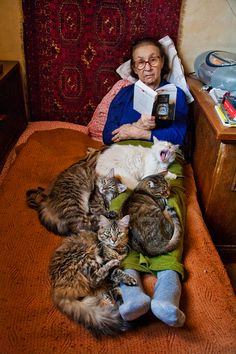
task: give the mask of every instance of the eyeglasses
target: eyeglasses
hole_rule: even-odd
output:
[[[137,70],[143,70],[145,67],[147,63],[152,67],[157,67],[159,64],[161,57],[159,56],[154,56],[156,57],[152,57],[147,60],[139,59],[141,60],[134,61],[134,65]]]

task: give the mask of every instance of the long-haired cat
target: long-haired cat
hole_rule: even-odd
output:
[[[97,157],[100,153],[95,150],[90,150],[86,157],[68,168],[61,173],[47,190],[40,187],[36,189],[31,189],[26,192],[27,202],[28,206],[37,210],[40,221],[48,230],[60,235],[66,236],[73,233],[77,233],[81,230],[92,230],[96,231],[97,227],[97,215],[108,213],[109,206],[112,199],[127,188],[114,177],[114,170],[110,169],[106,175],[102,177],[95,174],[95,168]]]
[[[167,171],[168,167],[175,159],[177,150],[179,146],[166,141],[161,141],[154,137],[154,143],[150,148],[139,145],[138,146],[130,145],[124,145],[114,144],[102,152],[98,157],[96,168],[96,172],[100,175],[106,175],[112,167],[115,169],[115,176],[119,176],[121,180],[128,188],[133,189],[135,188],[140,180],[146,176],[159,173],[163,171]],[[166,178],[176,178],[176,175],[169,172],[166,176]]]
[[[133,277],[127,274],[119,268],[120,261],[128,254],[128,232],[129,216],[127,215],[120,219],[109,219],[101,214],[97,234],[90,231],[82,231],[79,236],[71,236],[64,239],[62,244],[55,252],[52,257],[49,267],[49,272],[51,277],[53,301],[58,308],[70,318],[76,322],[82,324],[96,335],[111,335],[128,329],[128,325],[119,315],[118,305],[114,302],[110,301],[110,290],[114,290],[121,281],[128,285],[135,285],[136,281]]]
[[[174,250],[178,245],[182,236],[182,229],[177,215],[173,207],[168,206],[166,198],[170,195],[170,190],[167,182],[164,177],[164,174],[159,174],[145,177],[137,186],[123,204],[121,211],[123,215],[130,214],[130,242],[131,248],[147,256],[156,256]]]

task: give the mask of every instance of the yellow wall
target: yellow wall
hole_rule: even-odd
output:
[[[218,49],[232,51],[236,53],[236,0],[183,0],[183,7],[180,31],[180,39],[178,45],[178,50],[185,68],[186,73],[193,71],[193,64],[196,56],[204,51]],[[23,20],[21,4],[21,0],[0,0],[0,60],[16,60],[20,61],[24,77],[25,75],[25,64],[23,50],[22,31],[23,33],[22,24]]]
[[[196,56],[207,50],[224,50],[236,53],[236,0],[183,0],[183,7],[180,31],[180,41],[178,47],[178,51],[185,69],[186,73],[193,72],[193,66]]]
[[[24,54],[22,36],[23,31],[22,27],[23,19],[21,3],[21,0],[0,0],[0,60],[17,60],[21,62],[24,68]]]
[[[21,70],[23,79],[24,92],[25,96],[25,102],[27,102],[27,92],[25,62],[23,43],[22,35],[23,33],[23,16],[22,9],[21,0],[0,0],[0,60],[6,60],[19,61],[21,66]],[[27,103],[26,106],[26,111],[28,115]]]

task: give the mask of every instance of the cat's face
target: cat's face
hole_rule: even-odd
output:
[[[169,142],[160,140],[154,137],[153,139],[154,143],[152,146],[152,150],[159,162],[160,161],[162,163],[171,163],[175,160],[176,154],[177,149],[178,151],[179,145],[175,145]]]
[[[112,199],[114,199],[117,195],[121,193],[127,189],[125,185],[121,183],[118,179],[115,178],[114,173],[114,169],[111,169],[107,176],[98,176],[96,182],[97,185],[99,189],[99,191],[103,196],[106,204],[108,208],[109,207]]]
[[[128,241],[128,230],[129,222],[130,218],[128,214],[121,219],[117,220],[113,219],[109,219],[102,215],[100,217],[98,235],[98,239],[109,247],[113,249],[117,248],[119,246],[123,246],[127,245]]]
[[[156,197],[161,197],[168,198],[170,194],[170,189],[169,185],[164,176],[165,175],[164,173],[160,173],[160,174],[153,175],[145,177],[144,179],[140,181],[137,187],[137,188],[141,188],[152,195]]]

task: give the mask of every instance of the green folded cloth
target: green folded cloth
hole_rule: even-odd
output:
[[[182,225],[182,239],[177,249],[162,255],[154,257],[148,257],[133,250],[131,250],[126,258],[122,262],[122,267],[126,269],[134,269],[138,271],[152,273],[156,275],[156,272],[163,270],[173,270],[179,273],[184,279],[184,267],[182,263],[183,243],[184,230],[186,211],[186,201],[183,176],[183,167],[184,161],[180,154],[176,159],[174,163],[169,167],[169,171],[176,174],[178,178],[174,180],[170,180],[171,192],[170,196],[168,199],[168,205],[174,207]],[[112,201],[110,209],[118,212],[126,198],[130,195],[131,191],[127,190],[114,199]],[[152,143],[143,141],[129,140],[118,144],[124,144],[141,145],[145,147],[150,147]]]

